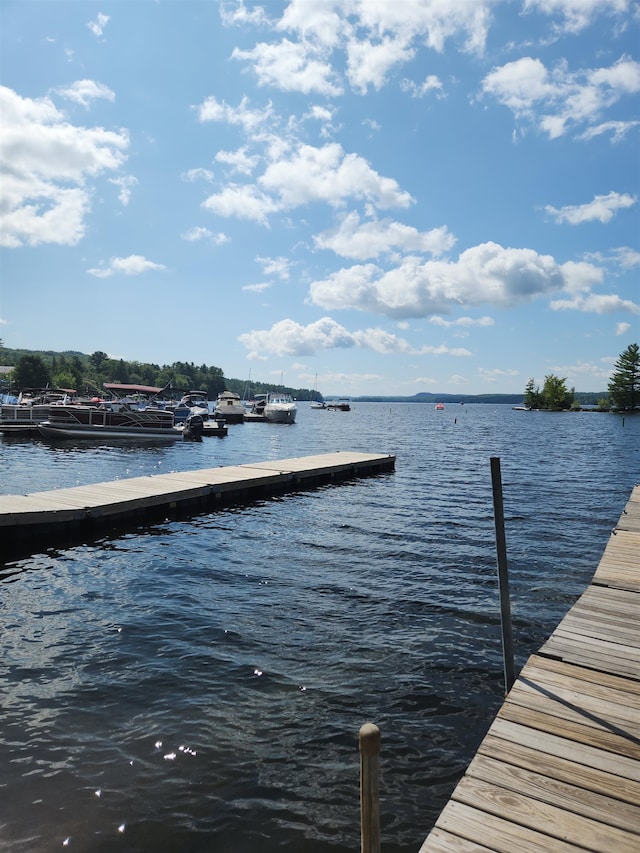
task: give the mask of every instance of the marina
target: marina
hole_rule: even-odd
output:
[[[35,494],[120,485],[163,478],[172,491],[186,477],[195,488],[208,482],[208,472],[336,453],[395,457],[394,472],[254,495],[247,500],[172,509],[88,527],[69,539],[44,536],[13,553],[3,545],[0,572],[2,638],[0,722],[6,756],[0,770],[3,853],[37,853],[67,847],[79,852],[189,850],[193,853],[353,853],[359,846],[358,731],[367,720],[380,725],[380,837],[384,853],[418,853],[505,704],[488,457],[502,461],[516,672],[540,651],[586,591],[640,473],[639,419],[581,413],[525,416],[505,405],[464,405],[438,412],[431,405],[358,403],[346,416],[330,417],[300,405],[296,424],[231,425],[222,441],[144,443],[47,440],[7,435],[0,436],[0,494],[15,506]],[[505,745],[538,761],[541,732],[535,729],[522,744]],[[526,727],[505,719],[501,734],[525,734]],[[110,496],[97,490],[96,505]]]

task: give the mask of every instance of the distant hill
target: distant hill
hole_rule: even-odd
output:
[[[421,392],[412,396],[379,396],[369,395],[350,398],[355,402],[401,402],[432,403],[441,402],[445,404],[508,404],[513,405],[522,404],[524,394],[481,394],[477,395],[469,394],[440,394],[428,392]],[[609,397],[608,392],[604,391],[596,392],[581,392],[575,391],[575,399],[583,404],[595,404],[601,399]],[[324,399],[331,399],[330,395]]]

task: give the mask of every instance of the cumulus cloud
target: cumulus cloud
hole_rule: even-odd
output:
[[[606,195],[596,195],[592,201],[582,205],[571,205],[559,209],[549,205],[544,208],[558,223],[579,224],[596,220],[607,224],[614,216],[618,210],[630,207],[636,204],[637,199],[627,194],[620,194],[612,191]]]
[[[311,302],[326,309],[356,309],[398,318],[425,317],[434,314],[448,314],[452,309],[488,304],[501,308],[512,307],[529,302],[538,297],[565,289],[570,281],[575,288],[581,277],[590,286],[602,273],[590,264],[561,266],[550,255],[541,255],[530,249],[505,248],[491,241],[465,250],[456,261],[444,260],[424,260],[414,257],[405,257],[395,268],[385,271],[373,264],[357,265],[339,270],[326,279],[314,282],[309,289]]]
[[[632,329],[631,324],[627,322],[620,322],[616,324],[615,332],[616,336],[620,336],[625,335]]]
[[[233,49],[232,58],[250,62],[261,86],[273,86],[283,91],[308,93],[313,93],[331,97],[341,95],[343,90],[330,63],[309,44],[297,43],[283,38],[279,44],[261,43],[250,50]]]
[[[0,190],[0,229],[2,245],[9,247],[47,243],[75,246],[84,236],[86,215],[90,209],[91,181],[104,172],[116,172],[126,160],[129,142],[126,131],[114,132],[98,127],[86,127],[70,124],[49,98],[31,99],[22,97],[8,87],[0,86],[0,111],[3,117],[3,126],[0,138],[0,161],[4,164]]]
[[[149,271],[162,271],[166,270],[166,266],[147,260],[144,256],[138,255],[131,255],[124,258],[115,257],[110,259],[109,264],[96,268],[87,269],[87,273],[99,278],[107,278],[117,274],[123,274],[129,276],[142,274]]]
[[[203,123],[210,122],[224,122],[242,127],[246,133],[253,134],[262,125],[268,122],[273,116],[273,109],[270,102],[264,109],[250,109],[249,104],[249,99],[245,96],[237,107],[232,107],[224,101],[220,101],[213,96],[208,96],[199,106],[195,107],[199,121]]]
[[[288,259],[284,257],[271,258],[267,257],[257,257],[256,260],[262,267],[264,274],[268,276],[276,276],[282,280],[288,280],[290,275],[289,269],[290,263]]]
[[[266,225],[270,213],[284,211],[315,202],[325,203],[338,208],[353,199],[371,202],[382,208],[405,207],[414,202],[411,195],[401,189],[395,180],[380,175],[359,155],[345,153],[338,143],[329,143],[321,148],[300,143],[293,152],[279,152],[278,158],[271,162],[257,181],[257,185],[243,184],[230,184],[204,201],[203,206],[219,215],[251,219]]]
[[[438,256],[450,250],[456,241],[445,226],[421,233],[413,227],[387,219],[362,222],[357,212],[351,212],[343,218],[338,227],[322,233],[314,237],[314,243],[318,249],[328,249],[343,257],[359,260],[365,260],[394,252],[420,252]]]
[[[530,57],[523,57],[489,72],[482,82],[482,93],[493,97],[513,111],[516,117],[530,121],[535,124],[552,139],[562,136],[572,127],[589,127],[599,123],[601,114],[625,96],[640,92],[640,63],[623,56],[613,65],[605,68],[583,69],[572,74],[563,62],[551,70],[547,69],[541,60]]]
[[[250,175],[256,167],[260,158],[256,155],[248,155],[246,146],[236,151],[219,151],[215,156],[215,161],[230,167],[234,171],[240,174]]]
[[[484,0],[472,2],[434,2],[430,0],[404,0],[400,3],[372,3],[367,0],[352,0],[347,4],[338,0],[316,3],[305,0],[290,0],[279,21],[272,23],[276,30],[288,34],[277,43],[260,42],[251,50],[235,49],[233,58],[250,64],[260,84],[286,91],[321,94],[330,98],[342,94],[344,85],[336,69],[343,57],[348,81],[355,92],[364,94],[371,87],[379,89],[386,84],[393,69],[410,61],[423,46],[442,53],[447,41],[452,41],[464,52],[480,54],[484,51],[491,15],[491,3]],[[241,6],[237,17],[247,21],[246,10]],[[264,24],[266,19],[262,14],[254,23]]]
[[[471,356],[470,350],[462,348],[449,348],[443,345],[436,346],[426,345],[416,348],[403,339],[380,328],[371,328],[350,332],[330,317],[323,318],[306,326],[289,319],[282,320],[266,330],[256,330],[240,335],[238,339],[247,349],[249,359],[261,359],[270,355],[285,356],[310,356],[322,350],[359,348],[371,350],[381,354],[402,353],[417,355],[447,355],[461,357]]]

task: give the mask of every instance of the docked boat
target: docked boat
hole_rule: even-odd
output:
[[[297,406],[294,400],[289,394],[281,393],[269,393],[267,397],[266,403],[264,407],[264,417],[268,422],[279,423],[291,423],[295,422],[297,411]]]
[[[174,419],[174,412],[157,404],[157,397],[164,389],[151,386],[105,383],[104,387],[113,397],[107,401],[97,397],[88,403],[50,406],[48,418],[37,425],[39,433],[49,439],[72,439],[114,440],[129,439],[163,441],[173,441],[185,438],[196,438],[202,434],[203,416],[193,411],[178,429]]]
[[[213,412],[213,416],[215,420],[223,420],[227,423],[243,423],[246,411],[246,407],[239,395],[230,391],[226,390],[218,394]]]
[[[0,407],[0,432],[7,434],[37,434],[39,424],[48,418],[51,406],[56,406],[71,402],[76,399],[76,391],[71,389],[25,389],[16,397],[12,398],[13,402],[4,401]]]
[[[294,423],[297,412],[297,406],[292,397],[288,394],[276,392],[265,394],[259,394],[255,395],[253,404],[251,410],[245,417],[246,420],[263,420],[273,423]]]
[[[200,415],[205,421],[208,420],[210,412],[208,395],[205,391],[197,390],[192,390],[183,396],[176,411],[187,409],[192,415]]]
[[[173,412],[158,408],[132,409],[129,404],[107,402],[97,405],[76,405],[51,407],[48,419],[38,424],[38,430],[43,437],[51,439],[73,439],[112,440],[131,439],[161,441],[170,441],[181,440],[185,435],[184,429],[178,429],[174,424]]]
[[[345,398],[340,398],[340,399],[332,401],[326,404],[326,408],[330,410],[337,411],[350,411],[351,409],[350,401]]]

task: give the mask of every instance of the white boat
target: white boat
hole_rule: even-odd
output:
[[[263,419],[266,421],[274,423],[294,423],[297,412],[297,406],[292,397],[288,394],[276,392],[265,394],[259,394],[255,395],[253,405],[251,410],[245,419]]]
[[[323,409],[327,408],[326,404],[322,401],[317,400],[313,400],[310,405],[310,408],[315,409]]]
[[[294,423],[297,412],[297,407],[295,402],[289,394],[281,393],[269,393],[264,408],[264,417],[268,422],[281,423]]]
[[[246,408],[239,395],[230,391],[226,390],[218,394],[213,413],[214,420],[223,420],[227,423],[242,423],[246,412]]]
[[[209,406],[208,395],[205,391],[197,390],[192,390],[185,394],[180,401],[179,406],[175,408],[184,410],[185,406],[189,410],[191,414],[200,415],[206,421],[209,417]]]

